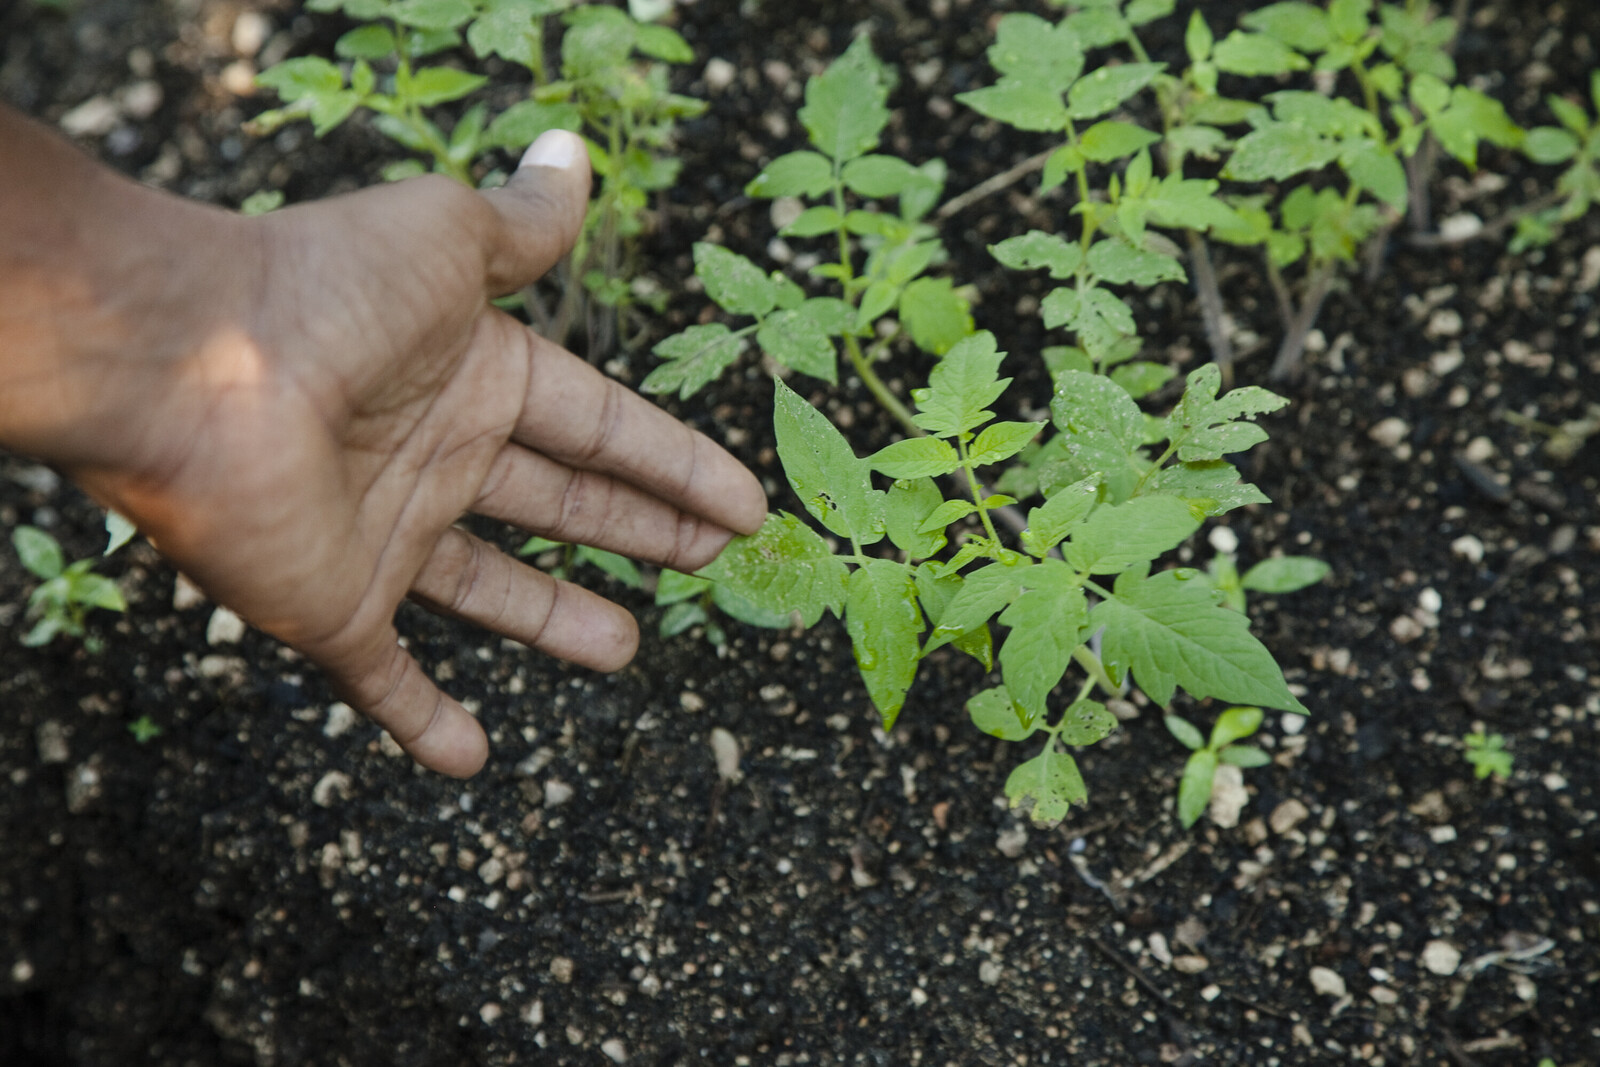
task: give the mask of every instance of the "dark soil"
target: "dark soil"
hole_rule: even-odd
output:
[[[1238,828],[1181,830],[1172,803],[1183,754],[1151,707],[1082,758],[1092,802],[1050,833],[1028,827],[1000,798],[1019,751],[974,732],[961,705],[980,680],[971,662],[941,655],[926,667],[893,734],[877,730],[839,626],[793,635],[734,627],[720,652],[694,634],[647,642],[635,666],[602,678],[408,610],[401,623],[421,661],[479,712],[496,746],[487,770],[464,785],[417,771],[363,721],[346,721],[317,674],[260,634],[209,645],[210,605],[174,606],[175,575],[143,544],[110,561],[132,610],[96,627],[106,651],[18,646],[29,576],[0,553],[0,1064],[582,1064],[1423,1064],[1594,1067],[1600,1054],[1600,443],[1558,463],[1507,412],[1559,423],[1600,400],[1600,214],[1544,251],[1514,258],[1490,242],[1425,253],[1395,241],[1378,283],[1355,282],[1328,302],[1307,380],[1247,472],[1276,504],[1227,516],[1246,564],[1279,550],[1316,555],[1334,565],[1323,586],[1250,605],[1259,632],[1315,715],[1267,725],[1274,764],[1246,775],[1252,797]],[[91,152],[157,185],[231,206],[264,186],[303,200],[370,183],[394,152],[372,131],[353,126],[317,143],[301,128],[253,141],[239,124],[264,104],[228,92],[235,18],[249,5],[269,19],[268,55],[327,47],[339,24],[277,2],[82,0],[64,17],[23,2],[0,10],[0,97],[51,122],[87,99],[153,81],[162,105],[83,140]],[[986,79],[991,3],[744,4],[699,0],[681,12],[696,53],[736,64],[734,84],[712,94],[696,68],[681,87],[714,103],[683,137],[688,170],[649,253],[661,278],[685,277],[689,244],[711,229],[736,250],[759,255],[773,236],[765,209],[739,193],[766,158],[797,145],[799,86],[862,26],[903,70],[893,145],[913,160],[944,154],[958,191],[1043,147],[979,123],[950,97]],[[1526,125],[1548,121],[1544,93],[1586,94],[1600,36],[1600,7],[1480,2],[1457,58]],[[994,272],[982,246],[1065,209],[1023,184],[959,215],[946,229],[958,276],[980,285],[979,320],[1017,354],[1040,344],[1025,282]],[[76,491],[25,459],[0,457],[0,524],[48,527],[78,556],[100,547],[99,517]],[[762,373],[755,367],[682,409],[778,485]],[[1551,176],[1491,152],[1484,162],[1504,187],[1446,168],[1433,189],[1436,212],[1492,214],[1547,189]],[[1248,354],[1239,379],[1262,378],[1277,331],[1254,259],[1222,254],[1223,287]],[[1190,367],[1206,357],[1192,295],[1172,286],[1149,309],[1152,356]],[[1516,766],[1509,780],[1474,780],[1460,741],[1477,723],[1505,735]],[[879,420],[847,384],[833,410],[867,448]],[[719,781],[708,737],[720,726],[740,743],[742,781]],[[645,595],[606,585],[651,628],[660,616]],[[1462,956],[1449,976],[1423,962],[1436,940]],[[652,365],[642,353],[607,365],[633,381]],[[140,745],[126,727],[144,715],[165,732]],[[908,356],[890,374],[911,385],[926,368]],[[668,318],[698,315],[701,298],[680,296]]]

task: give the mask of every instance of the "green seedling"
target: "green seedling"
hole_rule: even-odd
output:
[[[1000,79],[958,98],[988,118],[1063,141],[1042,160],[1042,190],[1073,181],[1072,213],[1079,217],[1078,254],[1051,262],[1053,277],[1075,281],[1078,297],[1061,296],[1048,314],[1080,334],[1078,347],[1099,363],[1120,351],[1100,309],[1116,271],[1095,280],[1089,256],[1099,235],[1172,261],[1141,265],[1178,280],[1177,247],[1150,239],[1147,225],[1179,230],[1184,240],[1214,356],[1228,376],[1233,358],[1207,240],[1261,249],[1285,330],[1271,376],[1293,376],[1324,301],[1366,249],[1370,274],[1385,237],[1405,218],[1426,222],[1425,194],[1436,146],[1468,168],[1476,168],[1480,143],[1523,149],[1539,162],[1568,165],[1553,197],[1519,213],[1521,246],[1543,238],[1552,225],[1583,215],[1600,193],[1600,133],[1582,107],[1563,99],[1550,103],[1562,125],[1524,132],[1489,95],[1455,82],[1454,18],[1434,16],[1427,1],[1330,0],[1324,5],[1288,0],[1249,11],[1235,30],[1218,40],[1201,11],[1192,12],[1183,40],[1189,64],[1179,71],[1150,61],[1139,30],[1175,9],[1169,0],[1096,0],[1053,22],[1025,12],[1002,17],[989,57]],[[1223,96],[1218,87],[1223,75],[1236,79],[1273,78],[1273,88],[1253,99]],[[1126,47],[1133,61],[1095,67],[1086,61],[1088,52]],[[1137,121],[1138,101],[1152,94],[1160,128]],[[1225,184],[1184,177],[1190,162],[1198,161]],[[1318,80],[1302,89],[1295,79]]]
[[[1189,374],[1179,403],[1164,417],[1148,416],[1136,402],[1173,377],[1170,367],[1141,361],[1132,308],[1112,288],[1145,287],[1183,275],[1181,265],[1137,229],[1213,203],[1214,182],[1128,178],[1104,211],[1088,209],[1079,240],[1034,232],[995,247],[999,259],[1020,269],[1045,269],[1064,283],[1043,301],[1047,326],[1068,326],[1080,342],[1048,353],[1055,389],[1048,419],[1001,419],[992,408],[1010,394],[996,338],[974,328],[960,285],[923,274],[943,257],[928,217],[942,188],[942,167],[912,165],[872,153],[890,116],[885,105],[892,79],[862,40],[808,85],[802,119],[813,147],[775,159],[750,185],[751,195],[799,197],[803,205],[784,235],[825,238],[838,255],[811,272],[838,295],[809,296],[802,285],[715,244],[696,248],[697,273],[722,311],[756,321],[732,329],[719,323],[695,326],[657,348],[667,360],[645,387],[688,395],[715,378],[752,338],[771,359],[829,385],[838,381],[838,353],[907,434],[864,457],[799,393],[777,381],[774,423],[779,457],[795,495],[826,536],[792,513],[773,514],[759,534],[735,542],[698,576],[777,621],[814,626],[829,612],[843,620],[868,695],[888,730],[904,705],[922,659],[949,645],[1000,676],[967,704],[977,727],[1004,740],[1045,743],[1008,778],[1006,794],[1041,824],[1056,821],[1088,794],[1071,750],[1101,740],[1116,723],[1092,692],[1118,693],[1130,676],[1155,702],[1166,704],[1180,687],[1194,695],[1303,711],[1269,654],[1196,571],[1152,566],[1195,533],[1205,517],[1267,499],[1222,458],[1266,439],[1254,420],[1286,401],[1253,387],[1219,395],[1220,375],[1213,365]],[[893,338],[907,336],[934,364],[908,406],[872,369]],[[1091,73],[1076,96],[1077,71],[1056,75],[1086,121],[1106,114],[1137,87],[1138,77],[1106,87]],[[983,488],[990,475],[1019,485],[1017,496]],[[1022,495],[1041,498],[1023,517],[1016,509]],[[875,208],[877,198],[898,198],[894,213]],[[1069,160],[1064,173],[1085,175],[1088,164]]]
[[[99,641],[86,635],[86,615],[95,608],[123,613],[127,606],[125,598],[111,579],[92,570],[95,560],[90,558],[67,563],[59,543],[53,537],[36,527],[24,525],[13,530],[12,541],[23,567],[42,581],[29,596],[26,617],[37,621],[21,640],[26,647],[42,647],[61,635],[82,639],[90,652],[99,651]]]
[[[620,307],[634,298],[631,276],[634,239],[647,227],[648,194],[672,186],[680,166],[669,150],[677,121],[703,112],[704,103],[669,91],[665,64],[692,62],[693,52],[677,32],[602,4],[575,4],[570,0],[309,0],[311,11],[340,12],[360,23],[335,42],[338,63],[318,56],[290,58],[260,73],[257,83],[276,92],[286,106],[256,116],[250,129],[265,134],[297,119],[310,119],[319,138],[361,110],[372,114],[375,128],[420,157],[389,165],[384,176],[392,181],[431,169],[469,185],[498,180],[504,173],[489,170],[487,161],[495,152],[519,153],[547,129],[560,128],[583,132],[600,183],[571,262],[570,279],[559,308],[551,314],[535,299],[529,307],[549,335],[561,342],[585,311],[579,299],[586,293],[601,306]],[[486,77],[445,60],[466,52],[481,60],[496,56],[526,71],[532,81],[525,99],[491,111]],[[562,25],[559,71],[551,72],[546,57],[548,18],[560,14]],[[443,114],[448,108],[459,112],[452,123]]]
[[[127,729],[137,743],[142,745],[164,734],[164,729],[146,714],[128,724]]]
[[[1261,709],[1254,707],[1229,707],[1219,716],[1207,741],[1196,727],[1180,716],[1169,714],[1163,719],[1167,728],[1179,742],[1191,751],[1179,784],[1178,805],[1180,820],[1185,828],[1192,827],[1205,812],[1210,802],[1217,767],[1224,762],[1245,769],[1263,766],[1271,762],[1268,754],[1258,747],[1236,743],[1255,734],[1264,718]]]
[[[805,289],[779,272],[767,272],[736,252],[706,242],[695,246],[696,273],[707,293],[728,315],[755,320],[734,330],[720,323],[696,325],[657,344],[654,352],[665,361],[640,386],[646,392],[691,396],[732,366],[752,339],[776,363],[832,385],[838,382],[839,351],[876,399],[912,433],[921,433],[904,404],[885,386],[873,367],[897,335],[906,334],[921,350],[940,356],[974,329],[967,300],[949,281],[926,273],[946,259],[944,248],[926,217],[944,191],[945,165],[936,159],[916,167],[896,157],[874,153],[890,115],[886,102],[894,76],[872,53],[866,38],[859,38],[830,69],[809,81],[800,118],[813,147],[775,158],[745,189],[754,198],[795,198],[802,206],[779,234],[790,239],[823,239],[833,256],[810,271],[813,279],[830,283],[837,295],[808,296]],[[881,210],[885,200],[897,200],[898,211]]]
[[[528,539],[517,551],[518,556],[540,556],[546,553],[558,553],[559,559],[546,572],[558,579],[568,580],[577,569],[588,566],[599,570],[632,589],[644,588],[644,579],[635,563],[623,556],[587,545],[569,544],[535,536]]]
[[[1466,760],[1473,765],[1476,779],[1484,779],[1493,776],[1500,780],[1509,778],[1513,769],[1513,755],[1505,749],[1505,738],[1499,733],[1487,734],[1480,728],[1462,738]]]
[[[1207,567],[1206,576],[1221,595],[1226,606],[1242,613],[1247,608],[1246,593],[1283,594],[1300,590],[1323,580],[1332,569],[1326,562],[1311,557],[1299,556],[1272,557],[1255,564],[1242,574],[1238,571],[1236,557],[1230,552],[1219,552]]]
[[[793,625],[793,614],[765,611],[734,593],[732,589],[703,578],[666,569],[660,571],[654,603],[667,608],[659,624],[659,633],[664,638],[674,637],[700,625],[707,640],[719,649],[727,643],[726,631],[715,616],[718,611],[734,619],[754,626],[777,629]]]

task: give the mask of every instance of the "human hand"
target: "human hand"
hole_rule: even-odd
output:
[[[539,139],[505,188],[480,195],[444,178],[420,178],[246,220],[207,211],[204,227],[185,214],[186,242],[229,243],[233,264],[210,290],[185,297],[208,305],[194,328],[167,330],[159,391],[140,388],[142,412],[120,412],[58,462],[96,497],[130,517],[162,552],[218,601],[306,655],[327,673],[342,698],[380,723],[419,763],[450,775],[472,775],[487,758],[487,739],[473,716],[439,690],[399,643],[392,615],[404,597],[570,661],[604,671],[622,667],[637,649],[637,626],[625,609],[526,566],[452,524],[469,510],[557,540],[590,544],[687,571],[711,561],[735,531],[752,533],[764,519],[767,503],[757,480],[724,450],[488,303],[542,276],[570,247],[583,220],[590,180],[585,151],[575,136],[556,131]]]

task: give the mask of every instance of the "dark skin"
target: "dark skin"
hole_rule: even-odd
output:
[[[324,670],[343,699],[381,724],[420,764],[453,776],[473,775],[487,759],[487,740],[476,720],[436,686],[399,644],[393,614],[404,598],[581,665],[613,671],[632,659],[639,635],[631,614],[599,596],[522,564],[453,524],[469,512],[559,540],[584,543],[689,572],[711,561],[735,532],[754,532],[767,508],[759,482],[724,450],[488,303],[539,278],[569,250],[581,223],[591,181],[581,141],[560,131],[540,138],[505,188],[481,195],[444,178],[425,177],[248,219],[169,196],[117,177],[16,113],[0,108],[0,380],[0,445],[48,461],[136,524],[160,551],[218,601],[299,651]]]

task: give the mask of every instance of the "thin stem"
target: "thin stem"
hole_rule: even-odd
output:
[[[1299,373],[1307,338],[1319,315],[1323,304],[1331,291],[1337,269],[1337,262],[1327,259],[1315,268],[1305,297],[1280,347],[1269,374],[1271,381],[1284,381]]]
[[[958,435],[956,439],[957,449],[972,497],[983,525],[988,536],[993,543],[998,544],[999,538],[983,501],[982,490],[973,470],[967,445],[962,436]]]
[[[925,436],[925,431],[915,423],[911,411],[890,390],[872,368],[861,348],[855,335],[846,333],[844,337],[846,351],[854,370],[874,397],[905,430],[910,436]]]

